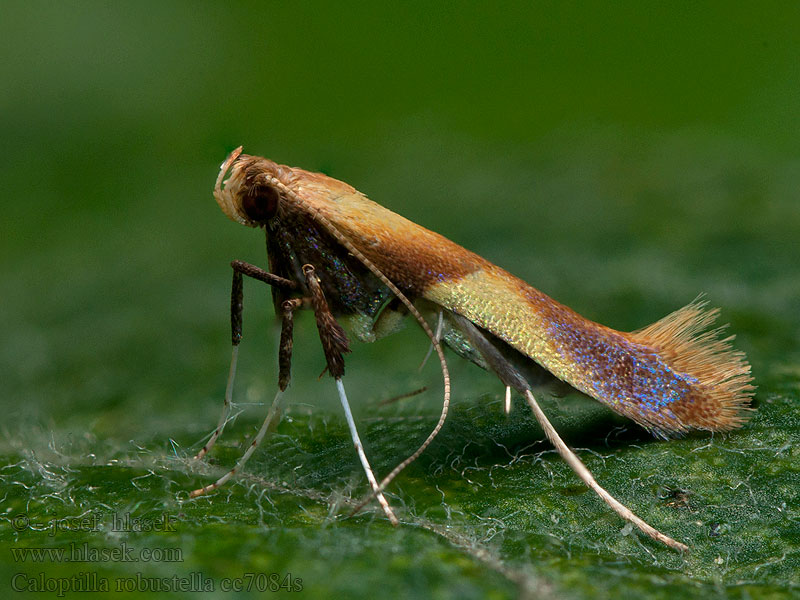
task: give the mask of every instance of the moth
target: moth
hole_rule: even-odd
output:
[[[539,406],[533,391],[558,381],[600,402],[664,439],[694,430],[725,431],[739,427],[747,420],[754,388],[747,358],[730,344],[733,337],[721,338],[721,328],[709,329],[719,313],[697,300],[637,332],[620,332],[587,319],[485,259],[375,203],[349,185],[328,176],[278,164],[264,158],[243,154],[240,146],[222,163],[214,190],[216,201],[227,216],[240,224],[265,230],[269,270],[234,260],[231,309],[233,351],[223,410],[218,426],[196,458],[204,457],[222,432],[230,412],[242,318],[243,275],[271,285],[275,309],[282,319],[277,393],[263,425],[235,467],[216,482],[192,492],[195,497],[217,488],[239,470],[279,417],[281,400],[290,378],[294,311],[307,309],[314,312],[328,371],[335,381],[353,441],[374,496],[393,525],[399,523],[383,492],[389,482],[428,446],[444,424],[450,402],[450,378],[442,345],[496,375],[506,387],[506,406],[513,388],[526,400],[549,440],[579,477],[617,513],[652,538],[681,551],[688,547],[653,528],[607,492],[559,436]],[[398,319],[407,314],[419,321],[440,361],[444,385],[442,411],[435,427],[417,450],[379,482],[371,468],[360,441],[343,386],[344,356],[351,349],[345,328],[362,341],[371,342],[392,332]]]

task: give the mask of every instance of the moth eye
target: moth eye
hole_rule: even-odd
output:
[[[242,208],[245,214],[251,221],[260,222],[266,222],[275,215],[279,201],[279,193],[273,188],[269,186],[257,186],[250,189],[244,197],[242,201]]]

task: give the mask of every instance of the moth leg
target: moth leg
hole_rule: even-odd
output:
[[[573,451],[566,444],[552,425],[534,397],[529,384],[514,365],[499,350],[473,323],[463,317],[453,314],[454,321],[473,345],[483,356],[488,366],[501,380],[508,387],[512,387],[524,395],[537,420],[548,438],[560,455],[585,484],[601,497],[619,516],[635,525],[651,538],[679,551],[687,551],[688,547],[658,531],[636,515],[597,483],[593,475]]]
[[[392,525],[397,526],[399,522],[383,494],[366,456],[355,425],[341,378],[336,378],[335,380],[341,403],[344,410],[353,443],[371,487],[383,510]]]
[[[298,289],[297,283],[293,281],[269,272],[259,267],[243,261],[235,260],[230,263],[234,271],[247,276],[264,282],[271,286],[281,288],[288,291],[293,291]]]
[[[437,342],[441,341],[443,329],[444,322],[443,311],[439,309],[438,315],[437,326],[434,333],[434,337]],[[427,362],[433,351],[434,347],[433,340],[431,340],[431,344],[429,346],[425,356],[424,357],[418,368],[418,371],[421,371]]]
[[[278,357],[279,369],[278,384],[281,391],[285,390],[289,384],[291,371],[291,362],[293,347],[293,317],[294,311],[302,307],[305,299],[297,298],[285,300],[282,304],[283,315]]]
[[[270,407],[267,415],[260,429],[245,452],[233,468],[215,482],[202,488],[192,491],[190,497],[196,497],[214,490],[226,483],[234,474],[242,469],[247,461],[263,439],[266,433],[274,430],[280,419],[280,411],[283,394],[290,380],[290,371],[293,342],[293,312],[302,306],[303,300],[299,298],[285,300],[282,305],[283,312],[279,354],[279,389]]]
[[[232,342],[232,355],[222,412],[218,424],[207,443],[203,447],[193,458],[199,459],[206,455],[218,439],[227,423],[231,412],[233,387],[238,359],[238,350],[242,335],[243,291],[243,275],[257,279],[270,285],[290,290],[297,289],[297,284],[292,281],[273,274],[251,264],[236,260],[231,263],[233,270],[233,277],[231,295],[231,320]]]
[[[279,390],[276,395],[271,405],[267,415],[259,431],[250,444],[248,448],[233,468],[220,478],[216,482],[195,490],[190,493],[190,499],[207,493],[214,490],[223,485],[236,473],[241,470],[256,448],[260,443],[268,430],[279,411],[283,394],[283,390]]]
[[[234,269],[231,294],[231,307],[232,353],[222,412],[217,426],[209,439],[200,451],[194,456],[195,460],[200,459],[207,454],[221,434],[228,420],[231,411],[233,387],[238,359],[238,352],[242,334],[243,288],[242,273]]]
[[[327,363],[327,370],[335,380],[336,386],[355,448],[373,492],[390,522],[395,526],[399,524],[397,519],[382,492],[364,451],[352,414],[342,381],[344,373],[344,364],[343,353],[350,351],[346,334],[331,313],[312,265],[304,265],[303,270],[311,297],[311,301],[315,316],[319,333]]]
[[[418,395],[428,390],[427,386],[423,386],[415,390],[398,395],[392,397],[381,401],[377,404],[380,406],[386,406],[395,402]]]
[[[635,525],[643,532],[653,539],[682,552],[688,551],[688,546],[673,539],[657,530],[636,515],[629,509],[598,484],[591,472],[566,444],[557,432],[539,406],[530,389],[525,389],[524,394],[537,420],[542,427],[547,437],[555,447],[561,456],[585,484],[589,487],[613,509],[619,516]]]

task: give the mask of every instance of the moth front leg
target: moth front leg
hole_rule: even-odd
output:
[[[344,373],[344,361],[343,354],[350,351],[346,334],[330,311],[318,278],[312,265],[306,264],[303,268],[312,304],[327,365],[327,370],[335,380],[337,389],[355,448],[373,492],[378,500],[387,517],[394,526],[399,525],[398,521],[382,492],[364,451],[352,414],[342,381],[342,377]]]
[[[297,284],[292,281],[268,272],[254,265],[236,260],[231,263],[233,271],[231,294],[231,329],[232,349],[231,360],[222,413],[217,426],[208,441],[193,459],[199,459],[206,455],[213,446],[223,431],[231,412],[233,387],[238,359],[238,350],[242,335],[243,295],[243,275],[265,282],[269,285],[288,290],[297,290]]]
[[[216,482],[191,492],[190,497],[196,497],[214,490],[222,485],[244,466],[247,461],[268,431],[272,431],[277,426],[282,396],[289,382],[293,341],[293,312],[303,306],[304,300],[300,298],[293,298],[283,302],[282,324],[279,351],[279,390],[259,431],[244,454],[233,468]],[[200,458],[208,452],[223,430],[231,410],[233,382],[235,374],[238,349],[242,334],[243,292],[243,274],[274,285],[294,289],[298,286],[293,282],[274,275],[252,265],[235,260],[232,264],[234,270],[231,299],[231,317],[233,350],[231,366],[223,410],[219,423],[211,438],[195,458]]]

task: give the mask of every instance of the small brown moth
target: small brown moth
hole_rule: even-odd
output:
[[[260,157],[244,155],[239,147],[222,164],[213,194],[226,215],[243,225],[265,229],[270,271],[234,260],[231,310],[233,353],[220,423],[196,458],[204,456],[219,437],[229,416],[241,329],[243,274],[271,285],[276,311],[282,315],[278,391],[262,427],[236,466],[218,481],[191,493],[195,497],[219,487],[241,468],[279,416],[281,398],[289,382],[294,310],[309,309],[314,313],[329,372],[335,382],[355,447],[374,494],[391,523],[399,523],[383,492],[389,482],[430,444],[446,420],[450,396],[450,378],[442,347],[442,341],[464,357],[495,374],[506,387],[507,411],[512,387],[524,396],[549,440],[579,477],[622,517],[654,539],[683,552],[687,547],[651,527],[607,492],[559,436],[534,398],[533,389],[558,380],[597,400],[663,438],[693,430],[726,431],[744,424],[754,389],[745,355],[731,348],[732,337],[719,339],[720,330],[707,330],[718,314],[696,301],[638,332],[620,332],[588,320],[479,256],[373,202],[347,184],[323,175],[281,165]],[[419,448],[378,483],[361,444],[342,383],[345,353],[350,351],[348,338],[340,322],[349,323],[353,335],[370,342],[390,333],[403,308],[420,323],[439,359],[444,382],[443,406],[438,422]],[[438,320],[435,333],[427,320]]]

